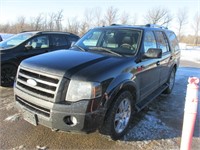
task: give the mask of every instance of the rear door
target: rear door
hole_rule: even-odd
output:
[[[63,34],[54,34],[50,36],[52,37],[51,38],[52,44],[51,42],[53,49],[53,50],[66,49],[70,48],[71,45],[69,40],[67,39],[67,35]]]
[[[169,45],[167,37],[164,32],[160,31],[155,31],[155,33],[157,41],[158,48],[162,49],[162,58],[161,58],[159,63],[160,65],[160,70],[161,68],[160,72],[159,83],[160,86],[167,82],[168,78],[169,78],[170,70],[170,66],[172,65],[172,61],[173,57],[169,47]]]

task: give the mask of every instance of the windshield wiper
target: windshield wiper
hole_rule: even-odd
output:
[[[93,50],[91,49],[96,50],[98,50],[105,51],[112,54],[119,56],[123,57],[121,56],[124,56],[111,50],[107,48],[99,47],[90,47],[89,49]]]
[[[86,50],[81,47],[77,45],[73,45],[73,47],[75,47],[85,52]]]

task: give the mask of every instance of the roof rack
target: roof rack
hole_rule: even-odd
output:
[[[166,27],[161,25],[153,24],[147,24],[144,26],[149,27],[156,28],[169,29]]]

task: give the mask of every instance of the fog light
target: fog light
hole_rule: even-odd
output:
[[[64,121],[67,125],[74,126],[77,124],[77,120],[76,117],[72,116],[68,116],[64,117],[63,121]]]

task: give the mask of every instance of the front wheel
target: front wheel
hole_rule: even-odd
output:
[[[116,140],[120,138],[127,132],[129,124],[132,119],[133,115],[135,112],[133,100],[133,97],[129,91],[123,91],[116,99],[116,100],[108,112],[103,126],[101,127],[100,132],[104,134],[110,135],[113,140]]]
[[[13,85],[15,78],[17,70],[17,67],[13,65],[9,64],[5,64],[7,65],[3,65],[1,69],[1,86],[8,87],[14,86]]]
[[[175,75],[176,71],[174,67],[171,72],[170,76],[167,82],[168,86],[166,90],[165,89],[164,94],[170,94],[172,91],[174,86],[175,80]]]

